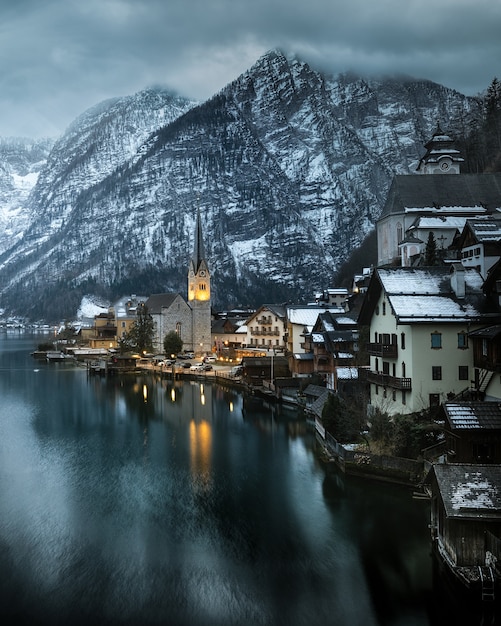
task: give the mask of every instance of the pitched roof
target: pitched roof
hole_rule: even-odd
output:
[[[463,402],[459,403],[453,402],[446,402],[443,406],[446,417],[450,425],[451,429],[459,429],[464,430],[479,429],[488,430],[501,429],[501,402]]]
[[[451,267],[445,266],[419,268],[407,267],[381,268],[375,270],[358,321],[363,324],[369,323],[382,290],[384,290],[392,310],[399,323],[462,322],[472,322],[477,321],[487,323],[497,321],[499,316],[496,306],[484,296],[482,289],[483,283],[482,277],[476,269],[459,267],[462,274],[464,271],[465,291],[464,297],[457,297],[452,287],[451,276]]]
[[[161,294],[152,294],[145,303],[147,307],[150,314],[160,314],[163,307],[164,308],[169,308],[173,303],[178,296],[181,297],[176,293],[163,293]]]
[[[496,465],[435,464],[434,469],[435,474],[446,512],[448,517],[476,518],[490,518],[498,520],[501,518],[501,465]]]
[[[436,174],[396,175],[393,180],[380,219],[394,213],[400,213],[410,209],[426,210],[431,214],[438,214],[460,215],[466,212],[472,215],[486,213],[493,211],[501,207],[501,172],[490,174],[462,174],[458,175],[442,174]]]

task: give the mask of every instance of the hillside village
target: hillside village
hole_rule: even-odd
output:
[[[439,556],[465,587],[478,589],[483,600],[493,599],[499,583],[501,548],[501,494],[498,481],[501,465],[501,174],[461,174],[462,157],[451,138],[438,125],[414,174],[395,176],[377,226],[378,263],[353,277],[351,288],[329,288],[312,295],[311,304],[262,304],[257,310],[213,312],[210,305],[210,264],[205,255],[201,218],[199,213],[188,272],[188,299],[178,294],[130,295],[76,330],[78,347],[104,354],[117,354],[122,339],[137,322],[138,310],[147,311],[153,322],[153,358],[163,353],[164,335],[173,331],[182,339],[183,357],[208,358],[220,365],[238,365],[238,379],[252,390],[277,401],[300,403],[311,415],[327,456],[346,471],[378,471],[374,452],[405,459],[385,471],[421,484],[432,503],[432,534]]]

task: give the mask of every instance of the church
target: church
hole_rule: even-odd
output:
[[[462,232],[467,221],[480,218],[487,219],[499,214],[501,207],[501,173],[465,174],[461,172],[462,157],[456,148],[454,140],[438,126],[431,139],[425,144],[426,152],[419,162],[416,174],[395,175],[377,225],[378,266],[412,266],[412,259],[424,251],[428,235],[432,232],[439,247],[445,251],[451,244],[456,236]]]
[[[155,326],[155,333],[153,341],[154,349],[163,353],[163,341],[166,334],[172,331],[177,332],[183,342],[183,350],[192,352],[197,356],[202,356],[211,352],[211,291],[210,274],[206,258],[199,210],[197,212],[193,253],[188,266],[188,298],[187,302],[179,293],[163,293],[151,295],[145,303],[153,319]]]

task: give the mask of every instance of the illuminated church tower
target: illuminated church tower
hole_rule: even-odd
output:
[[[198,209],[196,223],[194,247],[194,251],[189,264],[188,277],[188,302],[192,310],[193,349],[196,355],[199,355],[211,352],[211,294],[210,275],[205,255],[199,210]]]

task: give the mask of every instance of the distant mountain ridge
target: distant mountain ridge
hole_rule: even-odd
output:
[[[273,51],[260,58],[254,66],[204,103],[196,103],[155,88],[97,105],[79,117],[53,147],[26,204],[30,219],[22,237],[0,256],[0,307],[35,318],[60,318],[76,311],[84,293],[111,297],[136,292],[186,291],[187,262],[191,252],[196,210],[200,208],[216,306],[255,305],[267,301],[303,301],[311,298],[315,290],[329,287],[336,269],[370,232],[380,212],[393,174],[411,172],[423,153],[423,146],[438,122],[453,136],[478,113],[479,101],[431,82],[408,79],[371,80],[351,75],[325,76],[298,59]]]

